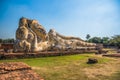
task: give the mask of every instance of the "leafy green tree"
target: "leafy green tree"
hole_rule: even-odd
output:
[[[1,43],[14,43],[15,40],[12,38],[8,38],[10,39],[2,39]]]
[[[105,46],[114,46],[120,48],[120,35],[116,35],[114,36],[110,37],[112,38],[106,37],[101,37],[103,38],[99,37],[93,37],[89,39],[88,42],[96,43],[100,43],[104,45]],[[88,39],[87,36],[85,37]]]
[[[2,43],[2,41],[4,40],[0,39],[0,43]]]
[[[96,43],[101,43],[102,39],[99,37],[94,37],[90,39],[89,38],[89,42]]]
[[[102,40],[101,44],[102,42],[103,44],[104,45],[109,45],[109,42],[110,38],[108,37],[103,37]]]
[[[86,37],[87,40],[89,40],[91,36],[89,35],[91,34],[87,34]]]
[[[120,48],[120,35],[116,35],[111,38],[113,39],[110,39],[110,45],[115,46],[119,48]]]

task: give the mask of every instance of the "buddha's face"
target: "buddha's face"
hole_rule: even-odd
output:
[[[39,23],[35,20],[32,20],[30,24],[29,23],[29,27],[37,36],[39,38],[42,40],[46,40],[47,34],[45,30],[42,26],[43,25],[37,24]]]

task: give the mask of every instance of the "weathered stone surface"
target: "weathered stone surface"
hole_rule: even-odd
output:
[[[91,64],[98,63],[98,60],[94,58],[89,58],[87,64]]]
[[[52,29],[47,33],[43,26],[39,24],[37,20],[32,20],[25,18],[21,17],[23,18],[20,18],[19,22],[19,26],[16,32],[16,41],[14,45],[14,51],[25,51],[29,52],[30,51],[34,52],[38,51],[51,50],[62,50],[71,49],[75,50],[76,49],[80,49],[85,47],[89,47],[89,49],[95,49],[96,44],[86,42],[79,38],[75,37],[70,37],[64,36],[58,33],[54,30]]]
[[[104,54],[101,56],[113,57],[120,57],[120,53],[114,53],[110,54]]]
[[[117,53],[120,53],[120,49],[119,50],[118,48]]]
[[[6,62],[8,63],[1,63],[0,66],[0,80],[45,80],[43,79],[37,74],[33,71],[32,71],[31,67],[24,63],[20,62],[8,62],[10,63]]]

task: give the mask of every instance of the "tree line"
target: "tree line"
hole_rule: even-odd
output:
[[[95,43],[103,44],[103,46],[108,47],[115,47],[120,48],[120,35],[115,35],[111,37],[92,37],[88,34],[87,33],[86,38],[87,40],[85,41]]]
[[[14,38],[2,39],[0,37],[0,43],[14,43],[15,41],[15,39]]]

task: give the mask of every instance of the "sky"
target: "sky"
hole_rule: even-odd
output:
[[[45,28],[47,32],[51,29],[54,29],[59,33],[66,36],[72,36],[79,37],[83,39],[85,39],[86,35],[90,33],[91,37],[97,36],[100,37],[110,37],[116,35],[120,35],[120,0],[0,0],[0,38],[6,39],[7,38],[15,38],[15,34],[18,27],[19,18],[24,17],[31,19],[35,19]]]

